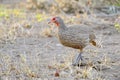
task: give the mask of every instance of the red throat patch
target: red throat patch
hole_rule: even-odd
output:
[[[54,22],[58,28],[60,26],[59,22],[56,21]]]

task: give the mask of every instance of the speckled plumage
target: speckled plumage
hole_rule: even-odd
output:
[[[93,32],[90,27],[84,25],[78,26],[79,25],[74,26],[66,27],[64,23],[65,22],[61,23],[58,29],[58,36],[61,43],[65,46],[71,47],[76,49],[80,49],[81,50],[85,47],[92,41],[94,41],[95,37],[94,33]]]
[[[69,27],[66,27],[63,21],[60,17],[55,17],[51,19],[51,22],[56,24],[56,25],[58,28],[58,37],[60,41],[64,46],[71,47],[75,49],[79,49],[81,51],[77,58],[75,60],[72,65],[78,65],[80,60],[83,60],[81,55],[82,53],[83,48],[85,47],[90,43],[91,43],[95,46],[96,46],[95,37],[94,33],[91,28],[91,27],[83,25],[79,25],[78,27],[78,25]]]

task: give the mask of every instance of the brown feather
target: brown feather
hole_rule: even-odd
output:
[[[91,41],[90,43],[94,46],[96,46],[97,45],[95,41]]]

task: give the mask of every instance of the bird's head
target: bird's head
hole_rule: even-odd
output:
[[[58,27],[62,25],[63,24],[63,20],[59,17],[54,17],[47,23],[53,23]]]

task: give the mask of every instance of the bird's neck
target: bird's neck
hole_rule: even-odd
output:
[[[67,29],[66,25],[63,23],[59,25],[59,30],[63,30],[62,31]]]

